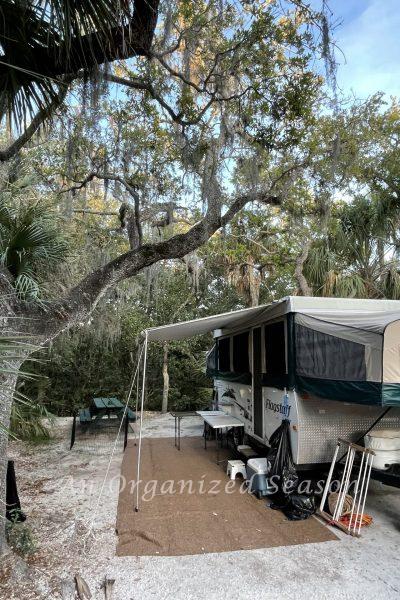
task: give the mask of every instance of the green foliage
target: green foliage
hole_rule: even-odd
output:
[[[88,320],[83,319],[51,343],[46,360],[22,367],[36,377],[25,382],[24,394],[34,399],[34,407],[14,408],[15,422],[29,437],[29,421],[39,428],[41,406],[57,415],[69,415],[98,395],[125,398],[135,363],[140,332],[147,327],[205,316],[275,299],[298,291],[295,269],[306,243],[312,242],[302,270],[315,295],[400,298],[399,223],[400,108],[396,100],[387,105],[379,94],[365,102],[337,103],[332,115],[323,80],[313,62],[319,48],[328,63],[328,79],[335,78],[325,16],[298,2],[185,2],[164,3],[153,46],[155,55],[151,61],[119,61],[96,78],[77,81],[62,116],[37,146],[25,150],[33,172],[42,174],[34,196],[26,181],[5,189],[0,204],[0,248],[5,264],[22,299],[42,298],[58,282],[57,298],[84,276],[129,250],[129,243],[117,217],[121,203],[134,204],[126,183],[138,194],[143,239],[151,256],[152,246],[186,230],[201,219],[216,197],[222,214],[235,197],[245,194],[262,199],[251,203],[203,246],[181,260],[163,260],[103,295]],[[212,342],[210,335],[168,344],[171,408],[192,408],[209,403],[210,383],[204,376],[204,357]],[[75,7],[70,15],[62,13],[67,5],[46,3],[50,13],[44,15],[68,42],[70,32],[85,31],[90,25],[88,15],[96,4]],[[161,408],[163,346],[152,343],[149,349],[146,408]],[[111,5],[108,1],[100,2],[95,27],[104,22]],[[129,83],[117,91],[106,82],[107,74]],[[62,228],[68,234],[69,252],[57,236]],[[57,277],[60,260],[66,256],[68,271]],[[46,207],[53,205],[62,222]],[[317,24],[322,24],[322,49]],[[265,190],[267,204],[258,193]]]
[[[49,426],[52,422],[54,417],[46,408],[45,406],[40,404],[29,402],[19,403],[14,401],[12,409],[10,428],[11,433],[16,437],[21,440],[32,443],[43,443],[49,441],[51,437]]]
[[[305,266],[305,275],[313,286],[317,294],[327,296],[371,298],[384,297],[398,299],[400,288],[400,262],[396,246],[396,236],[393,240],[393,220],[396,216],[397,209],[392,210],[391,218],[386,210],[386,219],[382,219],[382,200],[374,196],[361,196],[354,199],[352,203],[337,204],[332,213],[326,236],[313,244]]]
[[[110,0],[96,0],[76,2],[72,0],[33,0],[27,4],[18,0],[8,0],[1,3],[0,14],[2,25],[0,36],[1,55],[6,55],[10,68],[3,66],[0,81],[0,118],[7,111],[13,116],[16,126],[22,128],[26,123],[28,115],[32,117],[36,109],[46,110],[60,89],[64,88],[66,84],[60,76],[71,72],[71,66],[81,51],[79,37],[86,36],[89,41],[85,57],[86,67],[89,71],[98,64],[92,55],[92,45],[89,40],[95,40],[96,51],[103,47],[105,57],[106,53],[114,50],[118,36],[113,36],[114,28],[120,26],[127,19],[132,17],[130,3],[121,4]],[[44,64],[37,56],[38,50],[44,47],[49,48],[49,60]],[[52,68],[49,62],[57,65],[57,69]],[[14,67],[21,64],[21,68]]]
[[[6,183],[0,191],[0,265],[7,269],[12,279],[13,284],[20,298],[26,301],[36,301],[42,297],[44,290],[43,286],[45,279],[49,280],[52,273],[61,262],[66,259],[67,244],[56,223],[56,214],[44,202],[39,199],[32,186],[32,182],[29,178],[23,177],[11,183]]]
[[[12,549],[23,557],[28,557],[35,553],[37,548],[36,545],[31,528],[24,522],[18,522],[18,510],[13,510],[12,521],[7,521],[6,528],[7,541]]]

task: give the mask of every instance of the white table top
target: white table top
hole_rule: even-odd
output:
[[[215,411],[201,411],[196,411],[196,413],[200,416],[204,418],[206,416],[226,416],[226,413],[222,411],[219,410]]]
[[[225,415],[211,415],[209,416],[201,415],[206,423],[212,428],[215,429],[229,427],[242,427],[245,425],[238,418],[223,414]]]

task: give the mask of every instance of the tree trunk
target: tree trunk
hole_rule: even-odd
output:
[[[308,256],[312,241],[307,239],[304,243],[302,251],[296,259],[295,268],[295,277],[297,281],[298,285],[298,295],[305,296],[312,296],[313,292],[309,285],[303,272],[303,268]]]
[[[8,459],[7,453],[8,439],[8,431],[10,424],[10,420],[13,398],[13,394],[17,380],[18,375],[14,371],[18,369],[19,365],[13,365],[12,370],[14,372],[7,375],[0,375],[0,555],[5,551],[6,547],[5,527],[6,523],[5,519],[6,497],[6,479]]]
[[[249,263],[247,268],[248,268],[249,297],[250,301],[250,306],[254,307],[259,305],[259,297],[261,281],[261,275],[259,271],[255,269],[254,263],[254,259],[251,257],[248,258]]]
[[[166,413],[168,409],[169,384],[168,361],[168,353],[169,347],[168,342],[164,342],[163,347],[163,365],[162,369],[163,379],[163,385],[162,408],[162,413]]]

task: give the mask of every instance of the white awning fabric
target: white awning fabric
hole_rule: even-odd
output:
[[[268,305],[239,310],[189,321],[182,322],[151,328],[147,330],[147,336],[149,341],[164,341],[179,340],[198,335],[204,334],[215,330],[241,326],[245,326],[255,318],[260,316],[265,312]]]
[[[390,300],[371,300],[289,296],[278,302],[266,305],[234,311],[188,321],[175,323],[148,329],[146,333],[148,341],[164,341],[179,340],[221,329],[224,333],[228,333],[256,325],[281,316],[290,312],[303,314],[305,319],[314,319],[314,325],[318,330],[318,321],[331,324],[333,328],[337,325],[339,335],[340,329],[354,328],[360,330],[359,336],[363,338],[361,331],[382,335],[387,325],[396,320],[400,319],[400,301]],[[357,333],[353,330],[352,334],[356,337]]]

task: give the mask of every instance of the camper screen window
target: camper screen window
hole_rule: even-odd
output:
[[[283,321],[279,321],[265,326],[265,347],[266,369],[267,375],[283,375],[287,373],[286,366],[285,330],[285,325]]]
[[[362,344],[330,335],[296,324],[296,370],[298,374],[307,377],[353,381],[362,381],[366,380],[365,348]]]
[[[249,332],[244,333],[233,336],[233,371],[236,373],[248,373],[250,369],[249,368]]]
[[[224,372],[230,372],[230,337],[218,340],[218,361],[219,371]]]

